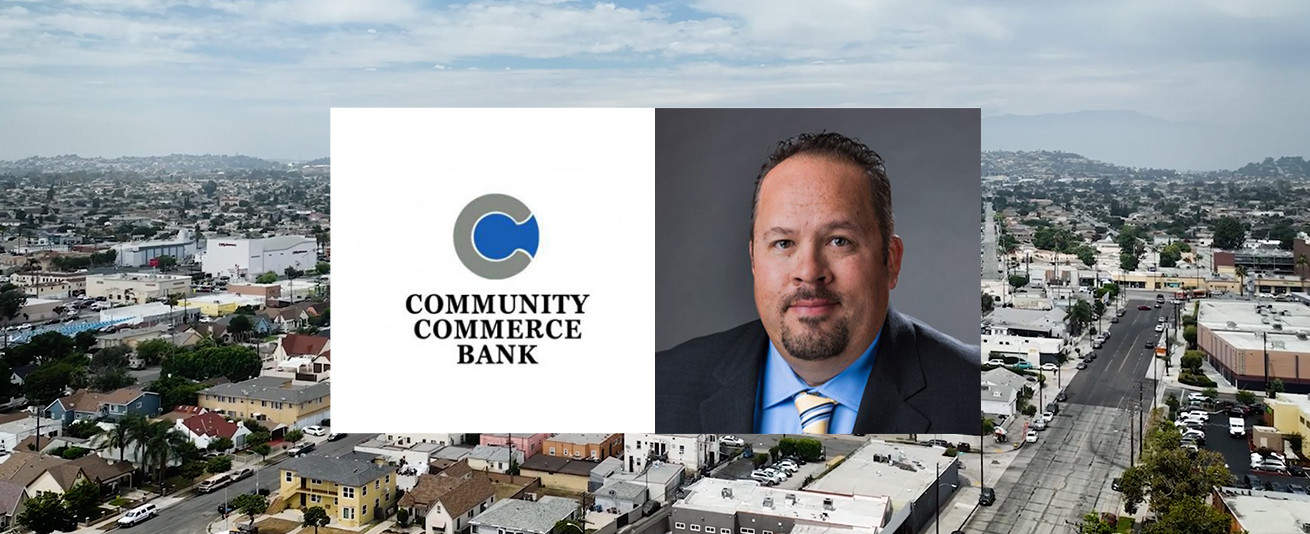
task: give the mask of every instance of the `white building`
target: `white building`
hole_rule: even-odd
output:
[[[133,273],[117,273],[86,276],[86,296],[91,298],[104,297],[111,303],[129,303],[140,304],[156,298],[165,298],[170,295],[184,297],[191,293],[191,277],[184,275],[150,274]]]
[[[276,237],[257,239],[212,239],[208,241],[201,262],[203,271],[216,276],[225,275],[253,279],[264,272],[273,272],[281,276],[288,266],[301,270],[313,269],[317,264],[317,243],[315,239],[299,236],[276,236]]]
[[[132,324],[143,324],[148,325],[161,323],[178,324],[197,321],[201,312],[198,306],[187,306],[180,303],[170,308],[166,303],[153,302],[110,309],[101,311],[99,315],[100,321],[109,322],[124,320]]]
[[[640,472],[647,463],[653,460],[682,464],[689,471],[694,473],[702,467],[715,465],[719,458],[719,446],[716,434],[632,434],[624,434],[624,466],[628,472]]]
[[[116,260],[117,266],[136,267],[148,266],[151,260],[164,256],[171,256],[180,262],[185,259],[196,255],[197,249],[193,234],[190,230],[182,229],[174,239],[124,243],[113,246],[117,253]]]

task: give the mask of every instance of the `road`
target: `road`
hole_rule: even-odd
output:
[[[257,481],[260,487],[276,491],[279,484],[279,467],[288,457],[282,456],[276,458],[273,464],[260,468],[255,476],[243,480],[210,494],[198,494],[191,490],[181,493],[186,499],[160,511],[159,515],[133,528],[133,532],[169,534],[205,533],[209,525],[220,518],[217,508],[220,504],[240,494],[255,491]],[[311,455],[322,456],[337,456],[352,451],[356,445],[370,439],[373,434],[353,434],[335,442],[321,442]],[[234,514],[229,516],[234,525],[239,521],[248,521],[247,517]],[[318,443],[325,438],[308,437]]]
[[[1159,316],[1172,312],[1172,306],[1146,311],[1136,310],[1144,301],[1129,301],[1120,323],[1110,324],[1111,338],[1097,353],[1097,359],[1075,375],[1066,386],[1068,401],[1035,444],[1026,444],[996,485],[997,501],[993,506],[979,508],[963,528],[964,532],[998,534],[1039,534],[1071,532],[1083,515],[1094,510],[1120,512],[1121,498],[1110,486],[1130,464],[1130,452],[1140,438],[1135,436],[1140,420],[1134,408],[1139,398],[1139,383],[1143,402],[1150,404],[1153,381],[1143,378],[1150,367],[1154,350],[1145,348],[1146,340],[1157,341],[1163,334],[1154,331]]]
[[[1070,402],[1074,403],[1115,408],[1123,407],[1124,398],[1138,399],[1138,382],[1144,385],[1142,397],[1146,403],[1151,401],[1152,384],[1143,378],[1150,369],[1154,350],[1144,347],[1147,340],[1158,341],[1163,334],[1153,331],[1162,312],[1172,312],[1171,307],[1139,311],[1136,307],[1146,301],[1128,301],[1126,311],[1119,323],[1112,324],[1106,321],[1112,335],[1102,348],[1096,350],[1097,358],[1086,369],[1079,371],[1066,387]]]

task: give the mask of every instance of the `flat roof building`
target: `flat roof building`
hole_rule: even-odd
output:
[[[1258,301],[1200,300],[1198,309],[1197,344],[1212,366],[1232,384],[1239,388],[1260,391],[1266,390],[1266,380],[1280,379],[1287,392],[1300,393],[1310,392],[1310,365],[1301,365],[1303,355],[1310,355],[1310,307],[1297,303]]]

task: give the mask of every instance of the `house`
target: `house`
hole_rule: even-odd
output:
[[[453,534],[465,531],[469,521],[495,503],[495,488],[487,473],[468,469],[466,463],[463,470],[449,469],[439,474],[420,474],[417,485],[400,499],[399,506],[409,510],[412,518],[425,517],[427,534]]]
[[[546,496],[537,501],[515,500],[502,500],[495,503],[484,512],[470,520],[472,534],[554,534],[557,523],[567,520],[576,520],[582,517],[581,507],[578,502],[566,498],[551,496]]]
[[[502,447],[478,445],[466,457],[470,467],[476,470],[488,470],[506,474],[511,468],[511,461],[520,465],[524,464],[524,454],[521,450]]]
[[[144,391],[138,388],[121,388],[115,391],[104,393],[94,392],[84,389],[55,400],[47,407],[46,411],[52,419],[61,420],[65,426],[79,420],[97,420],[103,418],[117,420],[127,414],[136,414],[149,418],[161,414],[161,401],[158,393]]]
[[[203,408],[239,419],[248,418],[296,428],[320,424],[322,420],[330,418],[330,391],[328,381],[307,385],[296,384],[290,379],[268,376],[260,376],[241,382],[217,385],[200,391],[198,395],[198,405]]]
[[[15,519],[25,508],[25,501],[31,496],[24,487],[6,480],[0,480],[0,528],[7,529],[15,525]]]
[[[346,528],[356,528],[375,520],[385,519],[386,510],[396,504],[398,497],[396,487],[396,466],[322,456],[304,455],[283,463],[280,467],[280,486],[275,500],[290,508],[323,507],[335,525]]]
[[[624,457],[626,461],[626,471],[639,472],[650,462],[671,462],[684,465],[692,473],[700,471],[702,467],[709,467],[717,464],[720,458],[719,437],[712,434],[658,434],[630,433],[623,436]]]
[[[33,371],[39,367],[37,364],[33,363],[17,367],[12,370],[11,382],[18,385],[23,385],[25,378]]]
[[[1007,369],[998,367],[982,372],[981,401],[982,413],[996,415],[1013,416],[1016,412],[1018,398],[1023,388],[1027,384],[1024,378]]]
[[[273,352],[272,357],[276,369],[305,377],[301,379],[322,380],[328,378],[331,366],[330,353],[330,343],[328,338],[314,335],[294,334],[288,334],[281,338]]]
[[[36,417],[20,411],[16,413],[0,414],[0,450],[12,451],[20,449],[22,441],[38,433],[38,424],[40,427],[39,431],[46,435],[56,434],[61,428],[60,422],[42,418],[39,422]]]
[[[594,461],[599,461],[611,456],[621,456],[623,452],[623,434],[587,433],[579,434],[557,434],[543,441],[543,453],[552,456],[577,459],[590,459]]]
[[[520,467],[520,475],[538,477],[545,487],[577,492],[583,492],[587,491],[591,471],[598,466],[599,462],[563,458],[550,456],[544,454],[535,456],[524,461]]]
[[[235,450],[244,449],[246,437],[252,433],[241,421],[233,422],[228,420],[223,416],[214,412],[208,412],[177,420],[175,424],[176,428],[190,439],[197,448],[207,449],[212,442],[219,438],[227,438],[232,441]]]
[[[327,307],[326,303],[299,302],[280,308],[268,308],[261,311],[261,315],[269,319],[275,329],[285,332],[295,332],[301,327],[309,325],[309,321],[320,316]]]
[[[20,450],[12,453],[9,459],[0,464],[0,478],[25,488],[30,495],[35,495],[46,491],[61,494],[85,479],[109,488],[114,488],[132,474],[133,468],[129,462],[112,462],[91,453],[75,460],[66,460],[60,457]]]
[[[612,480],[596,492],[594,496],[596,505],[601,506],[603,510],[612,513],[627,513],[643,505],[648,499],[648,491],[646,486],[637,483],[620,480]]]
[[[492,446],[511,446],[518,450],[524,451],[525,458],[529,458],[541,452],[544,441],[551,436],[547,433],[523,433],[501,434],[485,434],[480,434],[480,444]]]

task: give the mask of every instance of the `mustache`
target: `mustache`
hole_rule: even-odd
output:
[[[781,312],[793,306],[798,301],[804,300],[819,299],[831,301],[835,303],[840,303],[840,298],[836,293],[824,287],[802,287],[784,299],[781,306]]]

